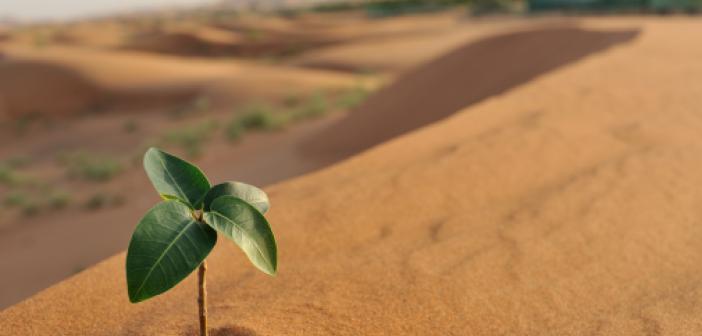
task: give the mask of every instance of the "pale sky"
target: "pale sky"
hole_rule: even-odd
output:
[[[48,19],[55,20],[78,18],[94,15],[107,14],[132,10],[153,8],[156,7],[172,7],[186,5],[208,4],[214,2],[213,0],[0,0],[0,18],[4,17],[32,21]]]

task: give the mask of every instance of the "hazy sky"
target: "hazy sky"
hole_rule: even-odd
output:
[[[0,17],[7,17],[24,20],[63,19],[77,18],[89,16],[136,9],[164,6],[193,5],[191,4],[205,4],[213,2],[212,0],[0,0]]]

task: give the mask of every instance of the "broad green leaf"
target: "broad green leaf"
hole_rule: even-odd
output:
[[[158,192],[165,200],[177,199],[181,201],[195,209],[200,209],[204,198],[211,187],[207,179],[200,169],[184,160],[155,148],[150,148],[146,153],[144,157],[144,165],[147,175]]]
[[[126,269],[128,290],[130,301],[134,303],[143,301],[166,291],[174,286],[185,278],[200,265],[215,245],[217,237],[216,231],[204,224],[195,220],[189,207],[178,201],[166,201],[160,203],[147,212],[137,226],[129,244],[126,261]]]
[[[270,275],[275,275],[277,268],[277,249],[275,239],[270,227],[263,215],[250,204],[236,197],[229,195],[217,197],[210,205],[210,211],[204,213],[205,222],[235,242],[244,252],[252,263],[260,270]]]
[[[204,207],[205,211],[209,211],[211,203],[218,197],[226,195],[232,195],[245,201],[254,207],[263,214],[265,214],[269,208],[269,201],[268,197],[264,191],[254,186],[239,182],[225,182],[220,184],[213,186],[207,194],[204,201]]]

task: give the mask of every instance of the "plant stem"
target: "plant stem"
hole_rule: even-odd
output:
[[[205,277],[207,268],[206,261],[203,261],[199,267],[198,273],[199,285],[199,295],[198,299],[199,311],[200,335],[203,336],[208,336],[207,321],[206,295],[206,281]]]

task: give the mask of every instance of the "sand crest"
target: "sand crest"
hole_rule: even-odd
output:
[[[499,94],[564,65],[617,44],[629,41],[637,35],[636,30],[622,31],[588,31],[568,26],[532,29],[488,37],[461,47],[423,65],[397,79],[394,84],[384,88],[341,122],[324,130],[315,137],[311,137],[305,146],[306,150],[316,155],[344,157],[404,133],[446,117],[465,107]]]

